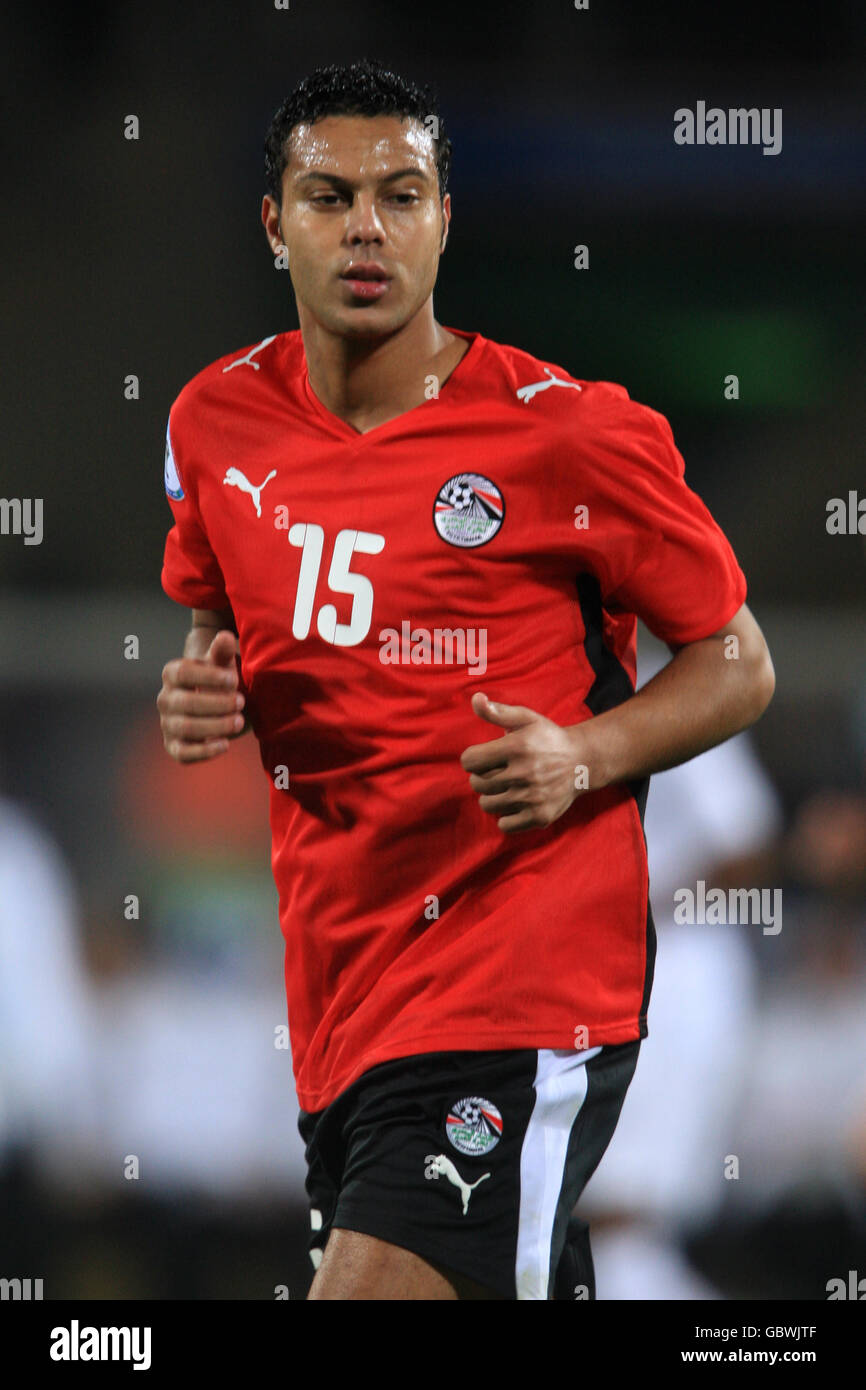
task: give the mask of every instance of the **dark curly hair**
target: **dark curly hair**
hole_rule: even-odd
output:
[[[265,137],[265,181],[268,194],[281,206],[282,177],[288,162],[287,144],[292,130],[300,123],[311,124],[324,117],[334,115],[392,115],[415,118],[424,126],[429,117],[435,117],[437,134],[434,138],[440,201],[444,199],[447,189],[452,147],[438,111],[438,101],[430,86],[419,86],[402,78],[375,59],[365,58],[346,65],[331,65],[318,68],[302,80],[274,114]]]

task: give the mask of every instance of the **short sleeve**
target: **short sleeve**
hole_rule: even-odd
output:
[[[635,613],[655,636],[671,646],[701,640],[722,628],[746,601],[747,583],[729,541],[700,498],[686,485],[684,460],[675,445],[670,425],[662,414],[629,401],[629,430],[617,440],[616,494],[606,500],[616,509],[615,543],[604,569],[612,581],[604,600],[607,608]]]
[[[230,606],[221,569],[208,540],[188,478],[184,478],[183,467],[178,458],[172,435],[172,426],[170,418],[166,432],[165,475],[165,491],[175,521],[166,538],[161,581],[163,589],[173,600],[188,607],[219,611]]]

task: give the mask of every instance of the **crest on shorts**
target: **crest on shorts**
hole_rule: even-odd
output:
[[[498,1143],[502,1135],[503,1122],[500,1110],[485,1098],[472,1096],[460,1100],[449,1109],[445,1124],[447,1137],[452,1145],[461,1153],[473,1156],[486,1154]]]
[[[505,507],[503,496],[498,488],[490,479],[476,473],[462,473],[452,477],[441,486],[434,503],[433,520],[438,533],[447,543],[464,548],[477,547],[486,543],[498,532],[504,519]]]

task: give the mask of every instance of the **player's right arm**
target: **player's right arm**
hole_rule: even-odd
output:
[[[231,609],[219,611],[192,609],[192,628],[185,641],[183,656],[169,661],[162,670],[163,684],[156,701],[166,750],[176,761],[184,763],[210,759],[227,751],[231,740],[241,735],[250,726],[243,713],[244,697],[239,690],[237,627]]]

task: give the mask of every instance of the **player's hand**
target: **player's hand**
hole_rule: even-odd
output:
[[[581,760],[583,730],[568,730],[527,707],[492,703],[483,693],[477,692],[472,697],[472,707],[475,714],[507,731],[500,738],[469,746],[461,755],[461,764],[470,774],[470,788],[479,795],[481,809],[497,816],[499,828],[506,832],[546,827],[562,816],[582,790],[590,790],[588,783],[589,774]]]
[[[166,750],[176,761],[184,763],[210,759],[227,751],[231,740],[244,732],[247,723],[242,712],[244,697],[238,690],[237,639],[233,632],[224,628],[216,633],[203,658],[187,656],[169,661],[163,669],[163,684],[156,701]]]

